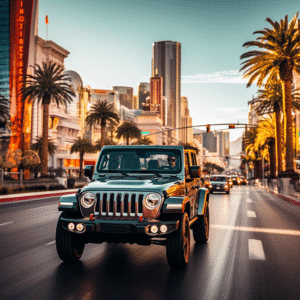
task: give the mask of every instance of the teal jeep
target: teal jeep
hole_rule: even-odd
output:
[[[65,262],[75,262],[81,258],[85,245],[89,243],[135,243],[142,245],[158,244],[166,246],[168,264],[176,268],[184,268],[189,261],[190,245],[190,227],[193,231],[194,240],[198,243],[206,243],[209,236],[209,194],[207,189],[201,187],[201,168],[197,166],[196,151],[192,148],[185,148],[181,146],[103,146],[96,166],[86,166],[84,175],[92,180],[88,183],[75,194],[61,197],[58,209],[62,212],[57,224],[56,237],[56,246],[59,257]]]

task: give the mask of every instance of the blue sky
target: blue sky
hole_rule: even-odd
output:
[[[65,61],[65,68],[76,71],[82,78],[84,84],[98,89],[110,89],[114,86],[132,86],[136,95],[138,82],[149,82],[151,74],[152,42],[170,40],[180,42],[182,50],[181,61],[182,86],[181,95],[188,97],[190,114],[193,119],[193,125],[237,122],[247,123],[248,102],[257,91],[256,85],[246,88],[246,81],[242,79],[240,55],[247,51],[242,45],[247,41],[254,40],[257,36],[252,32],[271,26],[265,21],[267,17],[279,22],[287,14],[290,20],[300,9],[300,0],[240,1],[182,1],[176,0],[168,1],[150,0],[146,1],[130,0],[111,1],[97,0],[39,0],[39,36],[46,39],[45,15],[49,17],[48,32],[48,39],[52,40],[70,52],[69,56]],[[242,130],[230,130],[230,140],[234,140],[242,134]],[[221,128],[212,126],[212,130]]]

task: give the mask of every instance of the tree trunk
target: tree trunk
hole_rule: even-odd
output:
[[[277,102],[276,102],[274,106],[275,117],[276,121],[276,129],[275,127],[276,132],[275,137],[276,141],[277,159],[277,167],[278,173],[282,172],[283,171],[282,162],[282,132],[281,119],[281,115],[280,108]]]
[[[270,178],[275,178],[276,176],[276,152],[275,141],[273,137],[269,142],[268,144],[269,148],[269,158],[270,156],[269,162],[270,174]]]
[[[41,175],[43,176],[47,176],[48,174],[48,132],[49,120],[48,122],[49,116],[49,104],[44,104],[43,107],[43,126],[42,139],[41,158]]]
[[[294,172],[294,166],[293,168],[294,162],[293,140],[293,130],[292,109],[292,81],[290,80],[285,80],[287,81],[283,81],[283,108],[285,112],[284,128],[285,134],[285,141],[286,163],[286,168],[285,173],[288,174],[293,174]]]
[[[83,159],[84,153],[82,150],[80,153],[80,168],[79,179],[83,178],[82,177],[83,162]]]
[[[100,144],[101,148],[101,150],[104,145],[105,137],[105,132],[106,134],[105,129],[106,125],[102,125],[101,123],[101,140]]]

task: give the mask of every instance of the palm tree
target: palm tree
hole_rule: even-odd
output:
[[[41,155],[42,171],[42,176],[47,176],[48,170],[48,129],[49,107],[50,102],[53,101],[58,105],[65,105],[73,101],[72,96],[76,96],[71,87],[71,85],[67,82],[72,79],[63,73],[64,71],[63,67],[54,62],[50,61],[48,62],[42,62],[41,66],[36,64],[34,68],[34,75],[27,74],[22,82],[23,85],[20,92],[23,101],[27,101],[30,102],[35,101],[42,104],[43,108],[43,120],[42,143]]]
[[[149,145],[153,144],[153,142],[150,138],[146,136],[147,137],[140,138],[142,139],[137,140],[137,142],[131,144],[136,145]]]
[[[43,143],[43,138],[41,137],[39,137],[35,140],[37,141],[33,143],[30,148],[38,153],[38,154],[41,159]],[[57,147],[52,139],[48,139],[48,152],[51,156],[52,155],[57,151]]]
[[[256,162],[255,165],[255,178],[259,177],[258,176],[258,171],[257,154],[257,150],[255,144],[256,139],[257,135],[257,128],[255,127],[246,131],[243,137],[242,144],[243,142],[243,147],[245,150],[247,162],[248,161]]]
[[[116,111],[115,112],[115,107],[113,103],[109,103],[105,100],[106,101],[99,101],[99,100],[94,104],[92,105],[91,109],[86,118],[86,122],[88,126],[92,127],[94,125],[100,125],[101,129],[101,141],[100,145],[102,149],[105,139],[106,139],[105,132],[105,128],[107,124],[107,122],[109,122],[113,125],[117,125],[119,122],[119,117]]]
[[[264,86],[264,89],[259,89],[257,93],[259,93],[257,97],[253,99],[253,105],[255,110],[258,115],[262,115],[273,112],[275,113],[276,127],[276,134],[275,136],[277,152],[278,168],[278,172],[283,172],[282,165],[282,141],[281,112],[283,107],[283,103],[282,101],[283,97],[282,90],[282,86],[279,80],[274,80],[269,84]],[[300,110],[300,96],[299,89],[292,89],[292,106],[294,110]]]
[[[79,152],[80,160],[80,170],[79,177],[81,180],[82,175],[82,171],[83,159],[85,153],[89,153],[94,152],[94,148],[90,141],[88,139],[79,137],[75,141],[71,147],[70,152],[70,154],[74,153]]]
[[[279,77],[283,88],[283,107],[285,124],[286,150],[286,174],[293,174],[293,141],[292,118],[292,87],[293,71],[299,72],[300,68],[300,62],[299,58],[300,52],[300,36],[296,27],[296,22],[298,19],[298,12],[289,24],[287,14],[284,19],[279,22],[273,22],[269,17],[265,20],[270,23],[273,28],[271,29],[266,28],[262,30],[256,31],[253,34],[262,34],[256,40],[244,43],[243,47],[255,46],[263,50],[257,50],[249,51],[241,55],[240,59],[246,59],[243,63],[243,67],[239,70],[244,72],[244,78],[249,78],[247,85],[248,88],[256,79],[259,87],[266,81],[267,85]]]
[[[133,121],[125,121],[124,123],[117,128],[116,133],[117,133],[116,138],[119,139],[122,137],[126,139],[126,145],[129,145],[129,139],[131,138],[135,138],[140,139],[141,135],[140,130],[137,126]]]
[[[9,100],[4,97],[4,96],[0,94],[0,119],[3,118],[5,122],[6,121],[10,118],[9,109]]]

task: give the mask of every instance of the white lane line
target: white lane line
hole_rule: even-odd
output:
[[[253,203],[252,199],[248,198],[247,201],[247,203]]]
[[[8,222],[0,224],[0,226],[8,225],[9,224],[13,223],[13,221],[9,222]]]
[[[45,245],[51,245],[55,243],[55,239],[54,241],[48,243]]]
[[[264,252],[262,243],[260,240],[250,239],[248,241],[249,259],[256,260],[266,260]]]
[[[247,216],[249,217],[256,218],[256,213],[253,211],[247,211]]]
[[[210,227],[213,228],[225,230],[232,230],[237,231],[254,232],[263,233],[280,234],[285,235],[300,236],[300,230],[289,230],[283,229],[263,228],[247,227],[239,226],[221,225],[215,224],[211,224]]]

